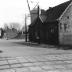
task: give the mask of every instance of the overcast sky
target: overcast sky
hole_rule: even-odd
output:
[[[27,0],[0,0],[0,27],[2,27],[4,23],[8,23],[9,24],[11,22],[19,22],[22,26],[24,23],[24,19],[25,13],[29,13],[27,4]],[[31,9],[37,4],[35,3],[39,1],[40,8],[45,9],[45,10],[49,8],[47,7],[52,7],[62,3],[66,1],[69,1],[67,0],[31,0],[31,3],[30,1],[30,0],[29,1]],[[33,2],[34,1],[36,2]]]

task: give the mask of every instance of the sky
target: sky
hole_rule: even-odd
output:
[[[0,27],[3,27],[5,25],[3,24],[8,24],[8,26],[11,22],[14,23],[12,22],[16,23],[20,23],[21,26],[23,26],[25,21],[24,22],[25,18],[25,14],[28,15],[29,13],[28,5],[27,4],[27,0],[0,0]],[[52,7],[62,3],[66,1],[69,1],[67,0],[28,0],[30,5],[30,9],[32,10],[39,1],[39,4],[40,8],[47,10],[49,7]],[[28,20],[28,24],[30,24],[30,20],[28,18],[27,22]]]

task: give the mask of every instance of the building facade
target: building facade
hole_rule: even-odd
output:
[[[34,20],[30,26],[29,31],[31,32],[28,32],[32,35],[29,36],[30,38],[33,37],[32,39],[35,39],[33,41],[36,39],[37,40],[38,38],[38,42],[43,43],[50,44],[54,44],[58,45],[56,44],[68,45],[66,44],[71,45],[72,43],[72,1],[71,0],[66,2],[65,2],[61,4],[51,8],[51,7],[46,11],[46,15],[45,13],[44,16],[41,17],[40,15],[37,15],[36,19]],[[32,34],[33,32],[33,36]],[[36,38],[37,37],[37,39]]]
[[[63,40],[64,41],[60,32],[60,26],[61,28],[60,23],[61,19],[60,18],[64,12],[65,12],[67,8],[71,3],[71,1],[66,1],[68,2],[65,2],[61,4],[54,7],[50,7],[46,12],[47,14],[47,18],[45,22],[44,21],[45,31],[45,42],[49,44],[57,44],[55,45],[60,44],[62,43],[61,40]],[[59,21],[59,19],[60,19],[60,20]],[[63,32],[63,31],[62,30],[62,32]]]
[[[68,45],[72,45],[72,1],[69,5],[60,17],[59,20],[59,38],[60,44]]]

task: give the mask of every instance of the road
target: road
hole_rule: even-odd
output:
[[[48,45],[50,46],[39,45],[41,46],[37,45],[39,46],[35,45],[29,45],[24,42],[24,40],[9,40],[1,39],[0,42],[0,52],[1,50],[0,55],[0,72],[72,72],[72,50],[67,50],[57,49],[56,47],[52,46]]]
[[[50,46],[45,48],[44,49],[41,45],[41,48],[40,46],[26,45],[24,42],[26,41],[22,40],[7,40],[1,39],[0,42],[0,51],[1,49],[2,53],[0,53],[1,56],[12,56],[10,57],[14,56],[12,57],[16,56],[20,56],[31,55],[39,55],[46,54],[50,54],[55,53],[53,54],[62,53],[72,53],[72,51],[70,50],[60,50],[62,49],[57,50],[55,47],[51,48]]]
[[[65,51],[63,50],[56,50],[56,48],[45,48],[38,46],[31,46],[33,45],[28,46],[24,44],[24,40],[6,40],[2,39],[1,41],[0,39],[0,51],[1,49],[2,53],[0,53],[1,56],[12,56],[10,57],[14,56],[12,57],[16,56],[20,56],[31,55],[39,55],[51,53],[63,53],[61,52],[65,53]],[[70,53],[70,52],[69,51],[69,53]]]

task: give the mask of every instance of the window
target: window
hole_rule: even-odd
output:
[[[64,30],[66,31],[68,27],[68,25],[66,24],[64,24]]]
[[[62,23],[60,23],[60,29],[62,29]]]

